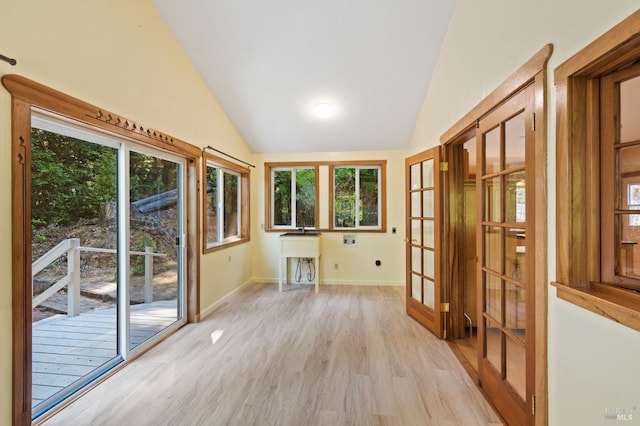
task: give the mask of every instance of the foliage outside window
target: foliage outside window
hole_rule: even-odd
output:
[[[248,189],[249,170],[212,155],[206,155],[205,179],[204,226],[205,243],[204,250],[208,251],[223,246],[248,240],[249,220],[249,206]]]
[[[640,210],[640,183],[627,184],[627,202],[629,210]],[[629,216],[629,226],[640,226],[640,215],[633,214]]]
[[[337,229],[379,229],[381,225],[381,166],[334,166],[333,169],[333,227]]]
[[[272,201],[272,227],[297,228],[316,228],[316,200],[317,178],[316,167],[283,167],[273,168],[271,173]]]

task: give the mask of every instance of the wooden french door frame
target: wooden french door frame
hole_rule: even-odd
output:
[[[443,337],[441,275],[441,220],[442,216],[441,193],[440,147],[438,146],[405,159],[406,205],[406,304],[407,314],[418,321],[438,337]]]
[[[527,188],[536,188],[531,197],[533,201],[533,234],[529,235],[533,248],[528,252],[533,258],[531,262],[535,275],[530,291],[535,305],[528,314],[533,328],[527,337],[531,342],[528,354],[536,360],[527,379],[527,391],[531,397],[527,398],[525,410],[528,414],[523,423],[511,414],[511,404],[501,397],[501,392],[493,381],[480,378],[478,383],[485,391],[489,399],[510,424],[526,424],[545,425],[548,421],[547,380],[547,215],[546,148],[546,106],[547,64],[552,51],[552,45],[546,45],[491,93],[442,135],[440,139],[449,162],[450,175],[459,165],[459,158],[456,154],[455,145],[460,143],[474,131],[481,120],[515,94],[528,86],[532,86],[531,127],[535,126],[533,137],[535,142],[531,159],[533,163],[530,167],[531,174],[527,176]],[[461,287],[463,283],[458,279],[463,263],[459,261],[458,239],[461,235],[459,213],[461,194],[450,193],[443,215],[449,219],[444,233],[450,244],[444,263],[446,273],[443,278],[443,290],[450,294],[451,313],[445,327],[451,333],[461,328],[463,315],[460,311],[464,305],[464,292]],[[454,180],[449,176],[449,192],[456,192]]]

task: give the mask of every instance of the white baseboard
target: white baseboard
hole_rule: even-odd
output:
[[[252,284],[255,280],[249,280],[227,294],[200,312],[199,320],[201,321],[205,319],[209,315],[213,313],[214,311],[225,303],[225,301],[235,294],[248,285]]]
[[[394,286],[405,287],[405,282],[383,281],[369,281],[347,280],[333,280],[327,281],[323,280],[320,285],[342,285],[365,286]],[[253,278],[250,283],[261,283],[278,284],[279,280],[278,278]],[[304,280],[300,283],[295,284],[313,284],[313,282],[308,282]]]

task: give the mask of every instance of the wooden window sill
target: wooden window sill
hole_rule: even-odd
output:
[[[597,314],[638,331],[640,331],[640,293],[615,287],[610,285],[598,283],[592,283],[589,288],[575,288],[561,283],[551,282],[557,289],[557,295],[559,298],[572,303]]]

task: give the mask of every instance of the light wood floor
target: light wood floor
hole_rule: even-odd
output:
[[[331,425],[498,425],[500,420],[462,368],[445,342],[438,339],[405,314],[402,287],[322,286],[319,294],[315,294],[312,286],[294,286],[279,294],[275,284],[247,286],[199,324],[188,325],[47,421],[46,425]]]

